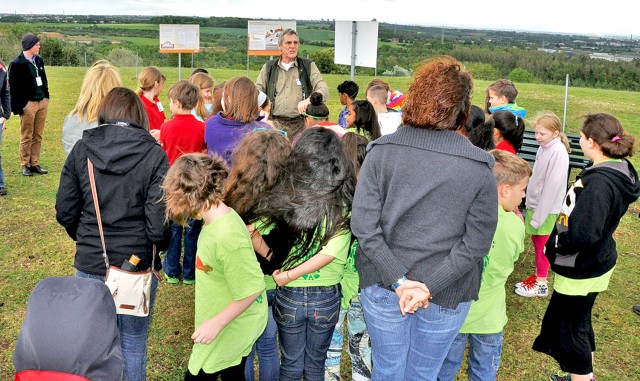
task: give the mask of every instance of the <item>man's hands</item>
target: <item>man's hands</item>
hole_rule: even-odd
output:
[[[6,126],[6,119],[4,117],[0,117],[0,128],[3,132],[5,130]]]
[[[311,103],[310,98],[308,98],[303,100],[298,103],[298,111],[301,115],[305,113],[308,106]]]
[[[399,299],[399,305],[402,315],[404,316],[408,313],[414,313],[419,307],[427,308],[432,294],[430,292],[425,284],[417,281],[407,280],[394,290]]]

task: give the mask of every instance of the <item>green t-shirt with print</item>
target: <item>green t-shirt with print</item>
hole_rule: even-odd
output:
[[[473,301],[466,319],[459,333],[482,334],[492,334],[501,332],[507,322],[505,282],[513,271],[515,262],[524,248],[525,226],[520,217],[513,212],[508,212],[498,206],[498,221],[491,248],[485,259],[485,264],[478,299]]]
[[[201,369],[206,373],[213,373],[239,364],[244,356],[248,355],[254,343],[263,332],[267,321],[267,301],[265,293],[264,277],[257,261],[246,225],[235,211],[230,212],[203,226],[198,241],[196,261],[195,312],[195,327],[219,313],[230,303],[235,300],[241,300],[262,291],[261,295],[242,313],[222,330],[210,345],[194,344],[188,366],[189,372],[197,376]]]
[[[349,230],[339,232],[330,239],[326,245],[319,250],[314,247],[310,252],[300,263],[304,262],[311,258],[314,254],[326,255],[334,258],[329,264],[314,272],[302,276],[288,283],[286,287],[301,287],[324,286],[332,286],[340,283],[343,277],[345,265],[349,252],[351,234]],[[299,249],[299,247],[293,247],[292,252]]]

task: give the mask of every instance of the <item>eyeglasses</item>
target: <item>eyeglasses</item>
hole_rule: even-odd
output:
[[[287,132],[283,130],[279,129],[274,129],[262,127],[257,127],[259,128],[254,128],[253,132],[260,131],[276,131],[282,133],[286,138],[287,136]]]

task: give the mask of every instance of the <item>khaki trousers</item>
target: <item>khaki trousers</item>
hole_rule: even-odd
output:
[[[43,132],[45,125],[45,121],[48,110],[49,100],[46,98],[40,101],[29,101],[22,114],[20,123],[21,127],[20,154],[21,165],[26,166],[34,166],[39,164],[40,155]]]

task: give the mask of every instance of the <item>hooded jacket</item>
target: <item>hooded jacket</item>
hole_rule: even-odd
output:
[[[606,273],[615,266],[617,259],[616,245],[613,234],[630,204],[640,197],[640,185],[638,181],[638,173],[627,159],[619,162],[605,162],[587,167],[576,177],[576,181],[567,193],[558,219],[546,246],[546,255],[550,262],[553,271],[568,278],[577,279],[593,278]]]
[[[76,253],[74,265],[77,269],[88,274],[105,275],[106,268],[102,255],[102,247],[88,173],[87,158],[93,163],[94,173],[107,252],[110,264],[118,267],[134,253],[140,257],[139,271],[150,267],[153,243],[159,252],[167,247],[171,236],[169,227],[165,222],[165,204],[162,200],[161,186],[169,166],[166,154],[147,130],[127,120],[111,120],[98,127],[84,131],[82,139],[77,142],[67,158],[61,173],[59,188],[56,197],[56,219],[66,230],[70,237],[76,241]],[[156,270],[161,268],[160,259],[156,257]]]
[[[26,314],[17,341],[13,357],[14,366],[19,376],[17,380],[87,379],[95,381],[122,381],[124,366],[123,356],[121,351],[115,304],[108,288],[103,282],[94,279],[67,277],[48,277],[39,282],[34,289],[29,299]],[[54,378],[58,373],[48,373],[47,371],[58,372],[85,377],[81,378],[64,377]]]

